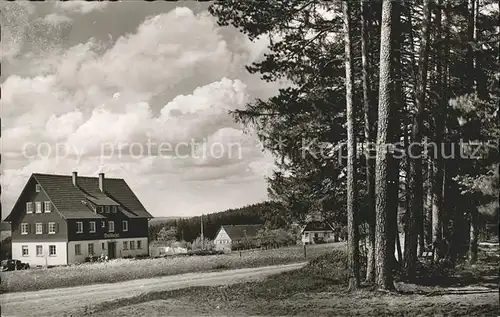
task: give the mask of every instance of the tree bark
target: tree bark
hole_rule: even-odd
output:
[[[366,282],[372,284],[375,280],[375,255],[374,257],[375,246],[375,161],[373,157],[372,144],[374,142],[373,131],[373,122],[371,117],[372,109],[372,94],[370,84],[370,70],[368,54],[369,39],[368,30],[368,4],[366,0],[361,0],[361,6],[362,10],[361,19],[361,31],[362,35],[361,40],[362,68],[363,94],[364,116],[364,127],[365,141],[368,145],[366,148],[366,175],[367,197],[367,215],[368,229],[367,234],[368,238],[367,255]]]
[[[432,243],[435,249],[434,256],[434,261],[439,261],[444,255],[443,245],[442,241],[443,235],[444,199],[444,162],[441,156],[445,124],[444,115],[446,112],[447,94],[446,96],[447,87],[446,87],[443,61],[442,28],[442,20],[441,0],[438,3],[438,9],[436,13],[437,28],[436,63],[436,77],[437,75],[436,92],[438,93],[437,108],[434,115],[436,124],[434,138],[437,145],[437,151],[434,155],[435,164],[433,173],[435,178],[433,185],[432,224]],[[444,22],[447,26],[447,15],[445,11],[445,20]]]
[[[391,257],[391,261],[394,267],[397,262],[395,255],[395,249],[398,232],[398,225],[397,218],[399,206],[399,176],[401,157],[397,157],[400,140],[401,124],[400,119],[402,114],[403,102],[402,77],[401,72],[401,43],[402,37],[400,32],[395,32],[393,36],[393,61],[392,65],[393,77],[392,83],[393,107],[391,107],[388,130],[391,143],[394,147],[395,151],[390,155],[388,160],[389,168],[389,173],[388,177],[389,183],[388,192],[389,223],[390,221],[388,235]],[[401,2],[393,2],[393,13],[392,28],[397,31],[400,27]]]
[[[470,231],[469,254],[469,263],[474,265],[477,261],[478,243],[478,237],[479,233],[478,228],[478,213],[477,208],[476,206],[471,204],[470,209],[470,217],[471,215],[470,224]]]
[[[434,194],[433,189],[433,177],[434,177],[433,173],[434,169],[433,167],[434,161],[430,158],[428,159],[427,174],[427,192],[426,211],[424,227],[425,241],[426,248],[432,248],[432,222],[433,194]]]
[[[393,9],[393,0],[383,0],[382,7],[380,57],[378,121],[377,140],[376,169],[376,183],[375,187],[376,197],[376,232],[375,243],[376,283],[379,289],[394,289],[391,267],[391,261],[394,255],[390,253],[391,248],[389,245],[388,237],[390,226],[388,199],[388,156],[387,145],[391,140],[390,136],[388,132],[389,118],[391,112],[391,91],[392,71],[391,67],[392,57],[392,41],[393,33],[392,26],[394,10]]]
[[[346,95],[347,131],[347,148],[348,152],[347,165],[347,203],[348,237],[348,252],[349,274],[349,289],[352,290],[358,288],[360,279],[359,270],[359,237],[357,215],[357,207],[356,200],[357,196],[356,179],[356,135],[354,130],[355,118],[355,112],[353,99],[353,91],[354,83],[352,62],[351,19],[351,14],[350,1],[342,2],[344,21],[345,60],[345,69],[346,73],[345,77]]]
[[[466,93],[472,93],[474,92],[476,76],[475,75],[475,62],[473,46],[475,39],[476,30],[475,25],[476,19],[475,15],[476,11],[476,0],[468,0],[467,3],[468,15],[467,32],[468,42],[467,40],[466,62],[467,66],[466,79]]]
[[[414,118],[412,136],[413,147],[417,151],[410,151],[411,158],[410,163],[411,198],[410,203],[410,214],[407,218],[407,229],[405,241],[405,267],[407,276],[410,280],[414,280],[416,273],[417,251],[417,234],[418,230],[417,225],[422,216],[423,199],[422,168],[422,161],[421,157],[422,149],[421,143],[422,137],[422,118],[424,110],[425,94],[426,96],[429,39],[430,9],[430,0],[424,0],[423,7],[422,36],[420,48],[418,81],[417,90],[417,112]]]

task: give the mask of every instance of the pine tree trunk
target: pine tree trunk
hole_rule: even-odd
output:
[[[372,94],[370,84],[370,80],[368,52],[368,23],[367,19],[368,13],[368,4],[365,0],[361,0],[362,13],[361,16],[361,31],[362,35],[361,40],[362,68],[363,92],[364,116],[364,127],[365,141],[368,145],[366,149],[366,175],[367,197],[367,216],[368,228],[367,235],[368,239],[367,254],[366,282],[371,283],[375,282],[375,257],[374,255],[375,247],[375,165],[374,154],[371,145],[374,140],[373,134],[372,105]]]
[[[428,159],[427,174],[427,187],[426,211],[424,227],[425,241],[426,248],[432,248],[432,222],[433,194],[433,177],[434,177],[433,173],[434,169],[433,167],[434,161],[430,158]]]
[[[444,166],[444,162],[441,153],[445,124],[444,115],[447,110],[446,84],[444,82],[443,52],[442,37],[442,13],[439,8],[436,13],[437,29],[436,64],[436,90],[438,93],[438,106],[434,115],[436,124],[434,136],[438,151],[434,154],[435,161],[433,174],[435,178],[433,183],[432,226],[432,242],[435,249],[434,256],[434,261],[439,261],[444,255],[443,245],[442,241],[443,235],[444,201],[444,176],[443,172]],[[441,7],[441,1],[438,1],[439,7]],[[445,18],[447,16],[445,12]]]
[[[376,182],[375,186],[376,198],[376,232],[375,243],[376,283],[379,289],[394,289],[391,266],[391,261],[394,255],[391,255],[388,236],[390,228],[389,210],[388,201],[388,154],[386,148],[387,145],[392,139],[388,131],[389,119],[391,112],[391,93],[392,71],[391,67],[392,57],[392,38],[393,4],[393,0],[383,0],[382,7],[381,31],[380,58],[378,119],[377,142],[376,167]]]
[[[356,178],[356,135],[354,130],[355,118],[355,114],[353,100],[353,89],[354,83],[352,61],[351,24],[351,10],[349,1],[342,3],[344,19],[345,60],[345,66],[346,76],[345,80],[346,92],[347,133],[347,148],[348,152],[347,165],[347,209],[348,231],[348,252],[349,274],[349,289],[354,291],[359,285],[360,278],[359,271],[359,237],[357,215],[357,208],[356,201],[357,197]]]
[[[423,7],[422,36],[420,48],[419,65],[419,72],[417,90],[417,112],[414,118],[412,136],[413,148],[417,151],[411,151],[410,170],[411,193],[410,208],[410,214],[407,218],[407,229],[405,241],[405,267],[407,276],[410,280],[414,280],[416,273],[417,251],[417,237],[419,220],[422,218],[423,196],[422,171],[422,161],[421,157],[422,149],[421,145],[422,137],[422,118],[424,110],[424,106],[427,82],[427,73],[428,59],[430,12],[430,0],[424,0]]]
[[[471,215],[470,224],[470,231],[469,254],[469,263],[474,265],[477,261],[478,245],[478,237],[479,233],[478,228],[478,212],[476,206],[471,204],[470,209],[470,217]]]
[[[392,65],[393,75],[392,87],[393,105],[390,112],[389,125],[388,131],[391,144],[395,145],[394,150],[400,142],[401,124],[400,119],[402,114],[403,104],[402,76],[401,71],[401,45],[402,37],[400,32],[395,32],[393,36],[393,61]],[[388,234],[391,258],[393,264],[397,263],[395,256],[395,249],[398,232],[398,223],[399,195],[399,175],[401,158],[396,156],[397,152],[393,152],[389,157],[388,161],[389,167],[389,173],[388,177],[389,183],[388,203],[389,209],[389,227],[390,229]],[[393,15],[392,28],[397,31],[400,27],[401,2],[393,2]]]
[[[476,8],[476,0],[468,0],[467,3],[468,15],[467,32],[468,42],[467,40],[466,62],[467,66],[466,79],[466,93],[472,93],[474,92],[476,76],[475,75],[475,62],[474,53],[472,45],[475,40],[475,24],[476,20],[475,16]]]

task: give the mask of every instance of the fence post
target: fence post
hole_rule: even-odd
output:
[[[306,244],[304,244],[304,258],[307,258]]]

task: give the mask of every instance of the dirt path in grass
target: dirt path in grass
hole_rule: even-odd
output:
[[[193,273],[178,275],[108,284],[101,284],[67,288],[63,288],[21,293],[11,293],[0,295],[0,303],[2,307],[2,317],[60,316],[70,316],[74,313],[81,313],[89,305],[94,305],[107,301],[132,297],[149,292],[171,290],[195,286],[206,286],[230,284],[245,281],[253,281],[262,279],[270,275],[300,268],[306,264],[303,262],[294,264],[241,269],[206,273]]]

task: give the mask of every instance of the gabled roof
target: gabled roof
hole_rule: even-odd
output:
[[[307,231],[334,231],[334,230],[331,225],[326,222],[318,221],[312,221],[308,222],[302,231],[302,232]]]
[[[67,219],[78,218],[102,218],[103,216],[95,213],[89,205],[81,202],[87,200],[99,204],[119,204],[118,210],[131,218],[152,218],[128,185],[123,179],[111,178],[105,178],[104,183],[105,193],[101,192],[99,188],[99,177],[86,177],[78,176],[77,181],[77,188],[72,184],[72,176],[32,173],[28,185],[33,178],[42,188],[63,218]],[[11,214],[5,219],[10,221]]]
[[[246,238],[252,238],[256,236],[259,230],[263,228],[263,224],[253,224],[249,225],[225,225],[221,226],[229,236],[232,240],[238,240]]]

